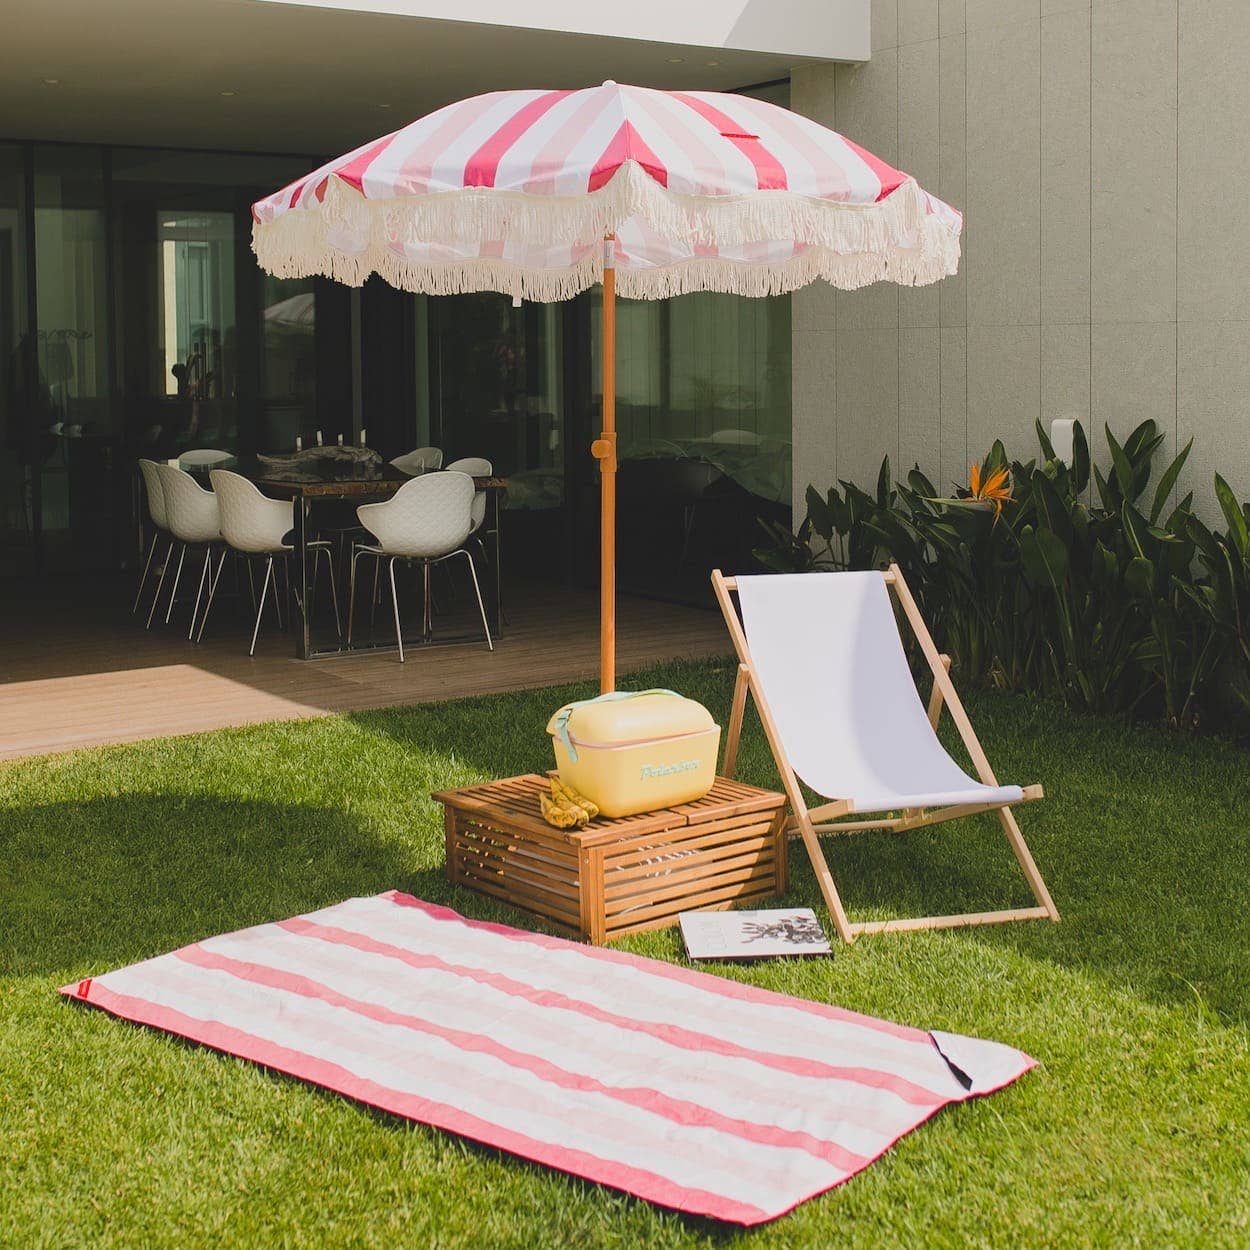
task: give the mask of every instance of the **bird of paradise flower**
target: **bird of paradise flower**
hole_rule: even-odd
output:
[[[1006,467],[1000,467],[983,475],[980,463],[974,463],[970,466],[969,491],[967,499],[991,506],[995,513],[995,522],[1001,516],[1004,503],[1011,502],[1013,497],[1009,471]]]

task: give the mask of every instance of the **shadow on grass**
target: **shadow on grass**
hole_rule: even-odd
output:
[[[1026,697],[974,692],[965,697],[973,723],[1002,780],[1044,783],[1047,800],[1020,808],[1019,821],[1063,918],[1059,925],[1036,921],[953,932],[952,939],[1003,947],[1102,977],[1109,984],[1167,1005],[1190,1002],[1224,1020],[1250,1019],[1250,910],[1244,906],[1245,881],[1250,880],[1250,775],[1245,750],[1219,739],[1185,739],[1162,731],[1079,715],[1057,705]],[[922,915],[1032,905],[1032,897],[994,816],[982,816],[904,835],[872,834],[824,839],[826,855],[852,916]],[[592,683],[361,714],[351,718],[362,728],[415,751],[434,744],[489,778],[550,767],[545,721],[561,702],[594,694]],[[705,702],[722,725],[727,722],[734,664],[678,662],[629,676],[626,688],[670,687]],[[776,789],[777,775],[755,715],[748,713],[738,771],[739,779]],[[800,843],[792,843],[790,903],[824,909]],[[887,934],[861,943],[909,943],[924,938]]]
[[[156,955],[207,936],[291,915],[393,886],[428,896],[446,890],[440,873],[415,871],[398,847],[384,845],[353,815],[337,809],[174,794],[137,794],[0,811],[0,975],[29,975],[87,968],[102,970]]]

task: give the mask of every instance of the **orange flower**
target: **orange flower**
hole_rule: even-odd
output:
[[[983,482],[981,476],[981,466],[974,462],[970,467],[970,479],[969,484],[970,498],[992,504],[997,518],[1001,515],[1003,504],[1011,500],[1012,496],[1008,470],[1004,468],[1000,468],[988,474]]]

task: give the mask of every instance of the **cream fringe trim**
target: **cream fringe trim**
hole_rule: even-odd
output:
[[[775,263],[696,258],[660,268],[618,268],[617,289],[623,298],[658,299],[704,289],[757,297],[788,292],[819,278],[845,290],[884,280],[906,285],[925,285],[957,271],[960,222],[929,212],[925,195],[911,178],[884,201],[864,206],[821,200],[782,191],[713,200],[669,194],[631,161],[602,190],[579,198],[538,197],[475,188],[403,200],[369,201],[332,177],[321,204],[288,210],[270,221],[254,222],[252,247],[262,268],[278,277],[326,276],[355,287],[375,272],[396,288],[432,295],[492,290],[540,302],[568,299],[602,280],[603,254],[596,242],[636,215],[661,237],[686,243],[730,248],[770,240],[791,240],[808,245],[799,256]],[[444,264],[409,259],[398,249],[426,247],[433,241],[465,246],[485,240],[542,248],[594,243],[579,264],[563,269],[531,269],[500,259],[450,257]]]

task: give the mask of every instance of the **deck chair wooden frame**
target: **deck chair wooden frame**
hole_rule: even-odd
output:
[[[1015,819],[1011,803],[950,806],[932,809],[904,809],[896,816],[855,820],[842,819],[853,813],[853,802],[843,798],[809,808],[754,669],[743,625],[731,595],[737,590],[737,581],[713,570],[713,586],[739,660],[721,772],[733,777],[748,693],[752,696],[792,810],[793,824],[804,844],[839,938],[848,944],[861,934],[970,926],[1034,919],[1060,920],[1058,912]],[[852,923],[847,916],[819,842],[819,835],[853,833],[868,830],[902,832],[989,811],[996,814],[1038,905],[1004,910]],[[949,676],[950,658],[939,653],[898,565],[891,564],[883,577],[908,622],[934,678],[927,710],[930,722],[936,730],[943,706],[949,711],[982,784],[997,787],[998,782]],[[1030,785],[1017,802],[1037,801],[1043,797],[1042,785]]]

